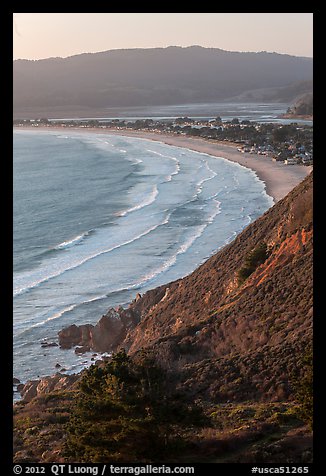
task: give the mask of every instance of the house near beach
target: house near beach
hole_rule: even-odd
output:
[[[283,162],[287,165],[294,165],[298,163],[298,160],[296,158],[292,157],[289,157]]]
[[[309,165],[313,164],[313,156],[310,154],[306,153],[302,158],[301,161],[302,159],[302,164],[305,165]]]

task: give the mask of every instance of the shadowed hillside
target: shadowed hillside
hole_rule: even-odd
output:
[[[288,117],[291,117],[291,115],[296,116],[311,116],[313,113],[313,93],[311,92],[307,92],[299,97],[292,106],[288,109],[287,114]]]

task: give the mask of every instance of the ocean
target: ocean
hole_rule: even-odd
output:
[[[56,346],[42,347],[43,342],[57,342],[57,332],[71,324],[96,323],[109,307],[126,306],[140,293],[187,275],[220,249],[273,204],[272,198],[267,195],[263,184],[252,171],[227,160],[150,140],[113,135],[71,131],[38,131],[14,130],[14,238],[13,315],[14,376],[23,382],[55,373],[57,363],[68,373],[73,373],[92,363],[93,353],[77,356],[73,350],[63,350]]]

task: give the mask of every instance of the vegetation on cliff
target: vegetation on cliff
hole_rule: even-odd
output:
[[[176,382],[169,378],[165,371],[157,366],[152,356],[147,353],[141,353],[135,358],[131,359],[123,350],[113,356],[112,360],[101,367],[94,365],[85,373],[80,383],[80,389],[67,430],[68,436],[65,447],[65,455],[78,462],[126,462],[130,461],[149,462],[173,456],[184,443],[181,434],[182,428],[194,425],[203,425],[206,420],[199,407],[184,400],[182,393],[175,390]]]
[[[50,111],[53,118],[58,110],[62,113],[80,110],[89,111],[97,107],[107,117],[107,107],[123,107],[214,102],[235,96],[250,90],[273,88],[272,95],[262,95],[267,100],[286,100],[297,94],[298,87],[290,83],[311,80],[313,71],[313,58],[304,58],[274,53],[230,52],[215,48],[205,48],[197,46],[183,47],[172,46],[165,48],[157,48],[113,50],[97,53],[76,55],[68,58],[53,58],[34,61],[16,60],[13,64],[14,113],[28,110],[28,116],[35,117],[36,111]],[[249,100],[255,100],[255,96],[251,94]],[[72,117],[71,114],[58,117]]]
[[[312,353],[312,218],[312,174],[286,197],[248,227],[232,242],[188,276],[148,292],[134,301],[127,310],[139,317],[139,322],[122,334],[112,361],[93,366],[81,375],[79,385],[63,392],[58,390],[36,396],[29,402],[22,402],[15,406],[15,461],[128,461],[155,461],[160,460],[197,462],[306,463],[312,460]],[[246,278],[239,281],[239,273]]]
[[[246,257],[244,265],[240,269],[238,273],[238,280],[239,284],[242,284],[256,269],[259,265],[265,262],[268,256],[268,252],[266,243],[262,242],[262,243],[258,244],[256,248],[251,251]]]
[[[300,359],[312,338],[313,275],[312,270],[312,174],[286,197],[243,231],[236,239],[207,261],[189,276],[160,288],[160,293],[148,291],[137,303],[132,304],[131,310],[141,309],[141,320],[121,344],[130,354],[136,352],[142,347],[153,348],[163,365],[179,373],[179,377],[189,392],[217,402],[253,400],[286,400],[294,397],[290,379],[293,373],[303,376],[303,366]],[[262,257],[245,281],[239,283],[239,271],[247,267],[254,250],[258,250],[263,242],[267,245],[268,257],[263,249]]]
[[[287,113],[288,117],[295,116],[312,116],[313,114],[313,94],[312,92],[308,92],[297,98],[297,99],[292,106],[288,108]]]

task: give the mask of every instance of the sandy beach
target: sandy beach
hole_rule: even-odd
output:
[[[257,175],[265,184],[267,194],[273,198],[275,203],[284,197],[312,171],[312,166],[294,165],[286,165],[281,162],[273,162],[270,157],[254,154],[246,153],[242,153],[237,150],[236,144],[227,144],[212,140],[208,140],[201,138],[194,138],[187,136],[176,134],[164,134],[141,131],[110,130],[109,133],[127,136],[143,138],[160,141],[170,145],[186,148],[218,157],[222,157],[226,159],[237,163],[254,171]],[[102,129],[96,129],[96,132],[108,133]]]
[[[216,157],[222,157],[226,159],[237,163],[252,170],[256,173],[260,180],[264,182],[267,194],[273,198],[275,203],[284,197],[312,171],[313,166],[293,165],[286,165],[281,162],[273,162],[270,157],[254,154],[238,152],[236,144],[226,144],[222,142],[200,138],[195,138],[183,135],[173,133],[169,134],[163,133],[144,131],[122,130],[95,128],[71,128],[67,129],[60,127],[40,127],[40,130],[54,129],[62,132],[65,130],[71,130],[88,133],[93,132],[104,134],[111,134],[148,139],[162,142],[166,144],[193,150],[199,152],[206,153]],[[28,129],[36,130],[34,126]]]

